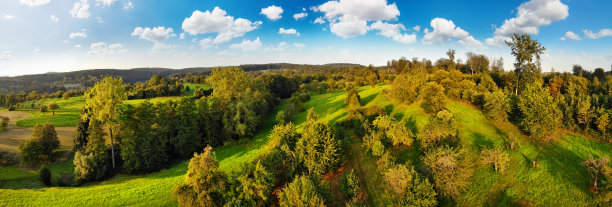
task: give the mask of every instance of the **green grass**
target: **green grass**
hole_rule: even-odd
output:
[[[475,206],[488,206],[492,205],[509,206],[521,205],[548,206],[593,206],[592,197],[586,189],[590,182],[589,175],[580,163],[591,155],[598,157],[612,154],[612,145],[569,134],[549,143],[543,143],[526,138],[514,125],[507,123],[495,123],[488,120],[481,111],[467,104],[450,101],[447,107],[455,116],[459,125],[459,138],[461,145],[467,152],[468,159],[476,160],[483,147],[503,147],[512,141],[519,147],[515,150],[506,149],[511,158],[510,166],[504,174],[493,171],[492,167],[474,161],[472,182],[461,195],[453,201],[444,200],[440,205]],[[187,160],[159,172],[143,175],[119,175],[106,181],[93,183],[80,187],[25,189],[16,190],[0,189],[0,205],[9,203],[18,206],[122,206],[127,205],[150,206],[175,206],[176,202],[171,193],[174,186],[182,180],[187,168]],[[368,205],[379,206],[387,205],[382,196],[385,191],[381,178],[376,172],[375,158],[365,152],[359,139],[353,138],[348,147],[347,166],[354,169],[362,184],[362,188],[368,196]],[[254,159],[261,151],[274,124],[275,112],[266,118],[263,128],[249,140],[237,141],[215,149],[222,170],[235,171]],[[374,88],[368,87],[359,88],[362,104],[380,106],[392,116],[405,122],[407,126],[417,132],[430,121],[431,116],[425,113],[420,106],[420,102],[408,105],[397,104],[382,95],[382,91],[390,86],[381,86]],[[305,104],[306,108],[314,107],[320,119],[334,122],[343,119],[346,115],[344,100],[347,94],[343,91],[315,95]],[[416,145],[411,148],[398,148],[393,153],[399,163],[409,162],[419,170],[422,166],[420,159],[422,154]],[[0,171],[0,177],[7,179],[26,179],[36,173],[22,174],[20,169],[2,167]],[[301,129],[307,112],[296,114],[294,120]],[[68,162],[58,166],[58,170],[71,170],[72,166]],[[534,169],[529,166],[534,158],[538,163],[540,169]],[[279,105],[276,110],[284,107]]]
[[[189,91],[184,93],[183,96],[193,96],[194,93],[197,88],[201,88],[205,90],[210,89],[211,87],[207,85],[200,84],[196,84],[187,83],[183,84],[185,87],[189,87],[190,90]]]
[[[16,125],[20,127],[33,127],[37,124],[52,123],[57,127],[72,127],[76,125],[76,122],[79,117],[79,113],[81,108],[85,105],[85,99],[82,95],[77,97],[72,97],[68,99],[58,98],[46,99],[39,103],[46,105],[52,102],[56,102],[60,107],[59,109],[55,110],[55,115],[50,111],[43,113],[35,109],[29,109],[31,101],[24,103],[25,107],[21,110],[18,111],[25,111],[30,113],[30,116],[22,120],[17,121]]]

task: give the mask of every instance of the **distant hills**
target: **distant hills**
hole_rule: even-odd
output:
[[[0,94],[29,92],[34,91],[47,93],[54,92],[60,89],[69,89],[83,87],[90,87],[98,80],[106,76],[121,77],[127,83],[143,82],[150,79],[154,75],[158,75],[168,77],[175,75],[188,74],[205,74],[211,71],[213,67],[195,67],[193,68],[176,69],[162,68],[145,68],[123,69],[95,69],[67,72],[50,72],[43,74],[26,75],[11,77],[0,77]],[[362,66],[357,64],[339,63],[320,65],[290,64],[291,63],[271,63],[269,64],[251,64],[238,66],[247,71],[278,69],[307,69],[312,68],[343,67],[357,67]]]

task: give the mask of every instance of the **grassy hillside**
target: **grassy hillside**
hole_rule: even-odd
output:
[[[597,156],[612,155],[612,145],[569,134],[549,143],[540,143],[523,136],[514,125],[507,123],[494,123],[489,121],[481,111],[467,104],[456,102],[449,102],[448,107],[459,123],[459,137],[461,145],[467,152],[468,159],[474,159],[474,174],[468,187],[455,201],[441,201],[443,205],[474,206],[491,205],[512,206],[521,204],[540,206],[588,206],[593,205],[591,196],[588,192],[589,176],[580,163],[591,154]],[[0,205],[8,203],[26,206],[53,206],[60,205],[89,206],[93,205],[116,206],[130,205],[147,206],[173,206],[177,203],[170,193],[175,184],[182,181],[188,163],[184,161],[159,172],[143,175],[119,175],[107,181],[89,184],[81,187],[26,189],[14,190],[0,189]],[[365,152],[360,139],[353,136],[347,144],[348,153],[344,168],[354,169],[360,180],[361,186],[367,196],[369,206],[384,206],[384,185],[381,178],[376,172],[375,158],[369,153]],[[226,145],[215,149],[222,169],[229,171],[238,170],[244,163],[253,159],[261,150],[274,123],[274,113],[267,118],[264,127],[250,140],[244,140]],[[374,88],[368,86],[359,88],[362,104],[380,106],[397,119],[402,120],[415,131],[422,129],[430,120],[430,116],[423,111],[418,102],[410,105],[399,105],[387,99],[381,92],[389,86],[381,86]],[[305,103],[305,108],[313,107],[321,119],[334,122],[343,119],[346,115],[344,100],[346,93],[341,91],[312,96],[311,100]],[[476,162],[482,147],[503,146],[513,140],[519,148],[509,151],[512,163],[506,173],[502,175],[493,171],[492,167]],[[420,158],[422,153],[416,146],[412,148],[398,148],[393,153],[399,163],[410,162],[418,170],[422,169]],[[306,112],[295,115],[294,120],[300,128],[305,119]],[[20,175],[13,169],[0,169],[0,174],[7,172],[18,179]],[[531,162],[534,158],[538,163],[539,169],[531,169]]]

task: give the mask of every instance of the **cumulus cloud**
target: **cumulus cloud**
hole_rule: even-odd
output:
[[[256,40],[249,40],[245,39],[240,43],[238,43],[230,45],[230,49],[239,49],[243,51],[252,51],[260,49],[262,46],[262,44],[259,38],[258,36]]]
[[[315,20],[315,23],[324,24],[322,23],[329,22],[331,32],[345,39],[366,34],[370,30],[379,30],[377,34],[387,38],[393,39],[394,41],[406,44],[410,44],[416,42],[416,34],[401,34],[407,29],[401,24],[397,24],[389,23],[389,21],[396,21],[400,13],[395,3],[388,4],[387,0],[338,0],[336,1],[329,1],[312,9],[316,11],[325,13],[324,19],[320,17]]]
[[[60,22],[59,21],[59,18],[54,15],[50,15],[50,20],[56,23]]]
[[[442,44],[450,42],[455,39],[457,39],[457,43],[466,47],[473,50],[485,48],[483,44],[472,36],[466,31],[455,25],[453,21],[442,18],[435,18],[431,20],[430,25],[432,29],[431,32],[427,27],[423,31],[425,34],[422,40],[423,44]]]
[[[586,36],[591,39],[598,39],[604,37],[612,36],[612,29],[603,29],[596,33],[595,33],[590,30],[585,30],[583,31],[585,35]]]
[[[397,42],[399,42],[405,44],[411,44],[416,42],[416,34],[401,34],[401,31],[403,31],[407,29],[401,24],[393,24],[380,21],[378,21],[371,24],[370,29],[376,30],[380,31],[377,34],[387,38],[390,38]]]
[[[564,41],[569,39],[572,40],[581,40],[582,38],[576,34],[571,31],[569,31],[565,33],[564,37],[561,37],[560,40]]]
[[[308,17],[308,13],[304,12],[300,13],[297,13],[293,15],[293,17],[295,20],[299,20],[306,17],[307,15]]]
[[[201,49],[208,49],[212,47],[213,39],[209,37],[210,38],[206,38],[199,41],[199,45]]]
[[[74,3],[73,6],[72,10],[70,12],[71,16],[74,17],[82,19],[88,19],[91,15],[89,11],[89,4],[87,0],[79,0]]]
[[[280,28],[279,30],[279,34],[288,35],[293,35],[300,36],[300,33],[296,31],[296,30],[292,28],[288,29]]]
[[[314,22],[315,23],[320,24],[324,24],[325,22],[324,18],[323,17],[319,17],[315,19]]]
[[[124,4],[123,9],[125,10],[129,10],[134,8],[132,1],[128,1],[128,2]]]
[[[421,27],[420,25],[417,25],[412,28],[415,32],[419,32]]]
[[[13,59],[13,53],[10,51],[6,51],[0,54],[0,61],[12,61]]]
[[[20,3],[26,5],[30,6],[30,7],[34,6],[38,6],[47,4],[51,1],[49,0],[19,0]]]
[[[294,43],[294,47],[296,47],[298,49],[302,49],[306,47],[306,45],[301,43]]]
[[[569,7],[561,2],[560,0],[531,0],[531,1],[523,3],[517,8],[517,16],[513,18],[505,20],[502,26],[497,28],[496,29],[493,37],[486,39],[486,44],[497,47],[501,47],[504,41],[509,40],[512,34],[516,33],[521,34],[525,33],[528,34],[538,34],[540,26],[550,25],[552,22],[562,20],[569,16]]]
[[[280,52],[278,51],[283,51],[288,48],[288,44],[285,42],[280,42],[277,46],[273,46],[267,47],[263,50],[266,52],[271,51]]]
[[[192,35],[211,33],[217,33],[217,35],[212,42],[215,44],[226,42],[234,38],[243,36],[246,33],[256,29],[261,25],[261,21],[250,22],[252,21],[240,18],[234,19],[234,17],[227,15],[226,11],[223,10],[216,6],[212,12],[208,11],[204,12],[194,11],[191,17],[186,18],[183,22],[182,29],[186,32]]]
[[[69,36],[72,40],[74,38],[86,38],[87,36],[87,34],[83,32],[72,32],[72,34],[71,32]]]
[[[260,14],[262,14],[266,16],[269,19],[273,21],[275,21],[283,17],[280,15],[283,13],[283,9],[280,7],[273,5],[266,8],[261,9],[261,10]]]
[[[132,36],[137,36],[141,39],[147,40],[153,42],[157,44],[159,44],[163,42],[168,39],[171,35],[174,35],[173,30],[172,28],[167,28],[159,26],[158,27],[152,28],[147,27],[145,28],[140,27],[136,27],[131,35]]]
[[[4,14],[4,18],[8,20],[12,20],[16,18],[14,15],[6,14],[5,16]]]
[[[103,6],[109,6],[113,4],[113,3],[117,1],[118,0],[96,0],[97,3],[95,4],[98,6],[102,5]]]
[[[118,43],[108,45],[107,43],[103,42],[96,42],[98,43],[93,43],[90,45],[90,49],[88,53],[90,55],[96,55],[101,56],[113,54],[122,53],[126,51],[126,50],[122,44]]]

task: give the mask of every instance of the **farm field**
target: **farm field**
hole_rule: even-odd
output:
[[[573,134],[567,134],[556,140],[546,143],[539,143],[524,136],[514,125],[507,123],[494,123],[488,120],[481,111],[466,103],[452,101],[447,105],[459,124],[459,139],[462,147],[467,153],[467,158],[476,160],[484,147],[503,146],[512,141],[518,146],[516,150],[510,150],[511,166],[504,175],[497,174],[490,166],[474,162],[473,175],[467,188],[460,196],[453,201],[441,200],[442,206],[487,206],[491,205],[510,206],[522,205],[585,206],[593,206],[592,198],[587,190],[590,180],[587,172],[580,163],[591,155],[600,156],[607,155],[612,157],[612,144],[592,140]],[[53,206],[57,205],[82,206],[96,205],[115,206],[133,205],[144,206],[177,206],[175,198],[171,194],[173,187],[182,180],[187,168],[187,162],[183,161],[172,165],[161,171],[145,175],[118,175],[106,181],[91,183],[81,187],[59,187],[28,189],[19,189],[36,186],[36,173],[32,171],[21,172],[14,168],[0,168],[0,172],[10,174],[13,178],[0,180],[0,187],[13,189],[0,189],[0,202],[26,206]],[[376,173],[375,158],[364,150],[361,139],[351,135],[345,146],[349,151],[342,170],[354,169],[367,196],[367,204],[374,206],[383,206],[388,205],[381,196],[385,190],[380,174]],[[250,140],[237,141],[215,149],[221,169],[229,172],[237,170],[245,163],[251,161],[262,149],[275,122],[273,112],[267,119],[261,130]],[[378,105],[392,116],[405,122],[410,129],[418,131],[431,119],[420,106],[420,102],[409,105],[396,104],[385,97],[382,92],[387,86],[372,87],[359,87],[362,105]],[[346,92],[336,91],[312,96],[304,105],[306,109],[313,107],[321,119],[332,122],[342,120],[346,115],[345,102]],[[419,171],[424,167],[420,160],[421,153],[416,145],[411,148],[401,148],[392,152],[398,163],[411,163]],[[306,111],[294,116],[295,123],[301,128],[306,116]],[[59,170],[70,171],[70,164],[60,163]],[[530,164],[533,159],[538,161],[539,169],[532,169]],[[20,184],[6,180],[25,180]],[[276,111],[283,107],[284,103],[277,107]]]

